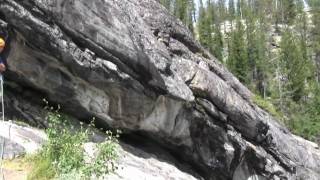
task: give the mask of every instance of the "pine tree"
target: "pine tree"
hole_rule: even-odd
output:
[[[236,14],[234,0],[229,0],[228,3],[229,1],[228,7],[228,11],[229,17],[231,21],[235,18]]]
[[[295,18],[297,14],[297,8],[295,2],[295,0],[283,0],[282,3],[282,7],[283,7],[282,9],[283,13],[282,11],[283,17],[283,23],[285,23],[291,25],[294,21]]]
[[[298,28],[297,29],[299,33],[299,37],[301,53],[303,58],[305,69],[307,70],[305,75],[307,76],[308,83],[314,83],[311,81],[315,81],[316,79],[317,78],[313,75],[317,72],[314,71],[316,70],[314,66],[312,61],[312,57],[310,54],[311,50],[307,47],[310,45],[310,41],[308,37],[309,30],[307,14],[303,11],[300,13],[299,22],[297,25]]]
[[[213,41],[213,50],[214,54],[218,60],[223,61],[223,51],[224,45],[223,40],[223,36],[221,32],[221,28],[219,27],[221,27],[219,23],[216,23],[215,27],[214,25],[214,31],[213,29],[214,34]]]
[[[316,67],[316,78],[318,83],[320,84],[320,1],[316,0],[310,0],[311,12],[313,16],[312,19],[314,26],[311,33],[312,39],[312,49],[314,56],[314,60]]]
[[[292,32],[289,31],[291,30],[286,30],[283,35],[282,40],[280,45],[281,47],[281,56],[280,60],[281,64],[283,77],[282,78],[286,79],[286,85],[285,87],[290,98],[296,102],[298,102],[305,94],[305,81],[307,77],[307,67],[303,58],[300,47],[299,46],[296,38]]]
[[[198,28],[199,40],[202,45],[208,49],[210,49],[210,48],[212,44],[212,32],[209,18],[208,18],[206,9],[203,4],[202,0],[200,0],[199,16],[198,19]]]
[[[220,47],[222,46],[221,41],[219,41],[219,38],[222,38],[220,32],[220,28],[219,31],[217,30],[219,25],[218,20],[216,14],[216,9],[215,5],[212,0],[208,0],[207,2],[206,9],[206,15],[208,32],[210,35],[206,38],[210,38],[208,40],[208,44],[207,46],[209,50],[213,55],[217,57],[217,59],[222,60],[222,56]]]
[[[190,31],[194,34],[195,34],[194,29],[194,23],[196,20],[196,14],[195,16],[196,10],[194,0],[188,0],[187,18],[186,24]]]
[[[187,24],[187,21],[188,17],[187,19],[188,5],[188,1],[186,0],[175,0],[174,3],[174,15],[178,18],[185,24]]]
[[[247,1],[249,2],[242,1],[241,6],[243,17],[245,20],[244,22],[246,26],[245,30],[246,34],[246,40],[247,38],[246,44],[248,61],[247,62],[249,76],[248,77],[248,84],[251,89],[255,92],[257,92],[260,96],[265,97],[267,92],[267,81],[266,77],[267,71],[267,65],[266,61],[267,57],[266,36],[265,37],[266,31],[265,17],[266,9],[265,3],[266,4],[265,0],[260,1]],[[256,10],[259,9],[259,11]]]
[[[214,55],[216,55],[214,51],[214,44],[213,37],[214,39],[213,31],[214,27],[213,26],[216,19],[215,14],[215,12],[213,4],[211,0],[207,0],[206,11],[206,16],[207,30],[209,35],[207,36],[208,40],[207,48],[208,48],[210,52]]]
[[[210,24],[211,25],[213,25],[216,20],[216,14],[214,4],[212,1],[213,0],[207,0],[207,6],[206,4],[207,10],[206,8],[208,21]]]
[[[237,16],[239,16],[242,20],[243,18],[243,11],[246,7],[247,9],[246,5],[246,1],[244,0],[237,0],[237,8],[236,13],[237,11]]]
[[[276,33],[277,32],[279,32],[279,25],[282,21],[283,20],[282,17],[281,5],[280,0],[274,0],[273,15],[273,22],[271,22],[275,24]]]
[[[240,18],[237,18],[236,23],[236,29],[232,32],[230,41],[229,54],[227,62],[228,67],[241,82],[246,84],[248,83],[248,79],[247,75],[248,71],[247,59],[247,53],[245,43],[244,33],[244,28]]]
[[[225,0],[218,0],[217,4],[218,8],[218,18],[220,22],[224,22],[226,20],[227,12],[226,14]]]
[[[261,96],[265,98],[267,93],[267,77],[268,69],[270,69],[270,67],[267,62],[268,57],[266,53],[267,52],[266,39],[264,28],[263,26],[257,29],[257,37],[255,43],[256,41],[257,47],[257,57],[255,61],[256,68],[255,87],[257,91]]]
[[[300,41],[301,51],[303,58],[303,59],[307,60],[309,59],[307,49],[307,40],[308,42],[307,35],[308,31],[307,20],[307,16],[305,12],[301,12],[299,19],[299,20],[298,24],[297,24],[300,37]]]

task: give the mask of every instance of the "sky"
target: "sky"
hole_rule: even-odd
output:
[[[200,5],[199,1],[200,3],[200,0],[195,0],[196,8],[196,12],[197,10],[196,14],[198,14],[198,10]],[[202,0],[203,4],[205,5],[207,1],[208,0]]]
[[[201,0],[195,0],[195,3],[197,8],[195,9],[198,9],[200,3],[198,2]],[[303,0],[304,4],[306,9],[310,8],[309,7],[306,1],[307,0]],[[204,5],[206,4],[207,0],[202,0]],[[224,1],[227,2],[227,0]],[[236,2],[236,1],[235,0],[235,2]]]
[[[201,0],[195,0],[196,6],[199,7],[199,1]],[[203,4],[205,4],[207,0],[203,0]],[[197,7],[197,9],[198,9],[198,8]]]

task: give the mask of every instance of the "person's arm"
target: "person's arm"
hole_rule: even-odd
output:
[[[0,73],[4,72],[6,70],[6,66],[4,65],[5,61],[4,63],[3,60],[1,56],[0,57]]]
[[[10,51],[10,43],[11,39],[9,34],[8,31],[5,35],[4,40],[5,38],[6,45],[2,53],[1,54],[2,58],[2,62],[6,67],[8,66],[7,59],[9,55]]]

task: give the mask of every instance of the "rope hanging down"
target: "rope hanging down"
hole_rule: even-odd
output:
[[[3,81],[3,77],[0,73],[0,87],[1,93],[0,91],[1,99],[1,122],[4,123],[4,96]],[[3,136],[1,139],[1,148],[0,157],[1,155],[0,160],[0,178],[1,176],[0,180],[4,180],[3,164],[4,150],[5,143],[5,139]]]

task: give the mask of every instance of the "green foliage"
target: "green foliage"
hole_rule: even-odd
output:
[[[252,10],[248,9],[244,9],[245,15],[247,17],[246,22],[246,34],[247,44],[246,44],[248,56],[248,71],[249,75],[248,79],[249,83],[247,84],[261,96],[265,96],[266,92],[267,70],[269,67],[267,60],[268,59],[266,39],[266,25],[263,18],[255,17],[253,13],[254,9]]]
[[[296,0],[282,0],[281,2],[283,18],[284,23],[288,24],[292,24],[294,21],[297,14]]]
[[[312,33],[311,34],[313,40],[312,43],[312,52],[313,52],[315,56],[314,60],[316,65],[315,64],[316,74],[316,78],[319,83],[320,81],[320,1],[316,0],[310,0],[310,5],[312,9],[312,20],[313,26],[311,30]]]
[[[212,41],[212,31],[210,23],[210,15],[208,18],[207,14],[206,9],[203,4],[201,0],[200,3],[200,5],[198,21],[198,28],[199,40],[202,45],[207,48],[211,47]]]
[[[232,32],[230,41],[229,54],[227,62],[227,65],[230,71],[243,83],[247,83],[248,81],[248,63],[247,50],[245,44],[246,44],[244,34],[244,28],[242,23],[240,19],[237,19],[236,24],[236,29]]]
[[[228,7],[230,20],[233,20],[234,19],[236,14],[234,0],[229,0],[228,3]]]
[[[253,98],[254,103],[258,105],[258,106],[266,111],[276,118],[282,122],[284,121],[284,116],[281,112],[280,113],[277,109],[273,104],[273,103],[257,95]]]
[[[307,72],[306,59],[304,59],[302,55],[301,50],[294,35],[288,30],[286,30],[283,35],[282,40],[280,45],[281,49],[281,56],[280,58],[282,75],[287,79],[287,87],[285,87],[287,91],[289,96],[296,102],[298,102],[305,94],[305,81],[308,75]]]
[[[27,160],[33,164],[34,164],[34,166],[32,170],[28,175],[27,179],[30,180],[50,180],[54,178],[56,174],[56,170],[53,167],[51,162],[49,158],[44,157],[41,155],[37,156],[36,156],[28,158]]]
[[[84,163],[83,155],[83,151],[82,144],[88,140],[88,130],[84,130],[82,129],[76,133],[69,131],[72,129],[68,123],[67,118],[58,113],[54,112],[50,112],[47,117],[47,121],[49,122],[49,127],[46,131],[48,138],[48,143],[44,147],[43,152],[43,156],[45,156],[52,162],[54,162],[58,172],[63,173],[69,172],[74,169],[79,170]]]
[[[174,15],[178,18],[183,22],[186,22],[188,18],[187,14],[188,12],[188,1],[186,0],[175,0],[174,3],[175,3],[174,6]]]
[[[85,163],[83,145],[88,141],[92,133],[89,129],[90,125],[87,129],[82,127],[77,130],[70,125],[68,117],[56,112],[49,112],[47,116],[47,121],[49,122],[49,126],[46,131],[48,137],[48,141],[45,145],[42,150],[36,158],[35,163],[35,167],[30,175],[30,179],[50,179],[53,177],[59,177],[59,179],[64,179],[71,176],[77,176],[85,178],[94,175],[98,177],[102,175],[111,173],[115,171],[117,167],[116,163],[118,156],[118,143],[117,139],[119,136],[118,134],[114,135],[108,131],[107,132],[105,141],[98,145],[98,155],[93,163]]]
[[[215,54],[215,56],[218,60],[223,61],[223,49],[224,45],[223,40],[223,36],[221,32],[220,25],[218,24],[216,24],[213,31],[214,33],[213,41],[212,46],[212,51],[211,51],[214,56]]]
[[[293,120],[293,126],[291,126],[291,128],[296,134],[301,136],[312,141],[315,141],[320,135],[320,116],[319,112],[308,112],[305,114],[297,114],[295,118]]]
[[[206,23],[205,25],[208,31],[209,36],[201,37],[201,39],[206,39],[208,42],[206,47],[218,60],[222,61],[223,59],[223,54],[222,56],[223,50],[223,36],[221,32],[220,23],[221,23],[219,19],[218,18],[217,12],[219,11],[218,7],[216,7],[216,5],[213,1],[209,0],[207,2],[206,12],[207,12],[205,19],[206,17]]]
[[[118,131],[116,135],[113,135],[111,131],[106,131],[107,137],[105,141],[98,145],[98,149],[99,149],[97,157],[95,158],[93,163],[88,166],[86,170],[86,174],[94,174],[99,175],[108,174],[113,172],[117,169],[117,165],[115,163],[118,157],[118,147],[117,140],[119,136],[120,131]]]
[[[320,136],[320,86],[316,84],[316,88],[314,90],[315,98],[314,96],[313,100],[306,105],[302,106],[303,107],[299,106],[296,110],[296,111],[295,115],[293,119],[293,123],[291,127],[295,133],[304,137],[310,140],[315,141],[317,137],[318,139]]]
[[[63,180],[82,180],[89,179],[85,177],[84,174],[83,174],[76,170],[73,170],[69,172],[64,174],[58,174],[56,178],[54,179]]]

